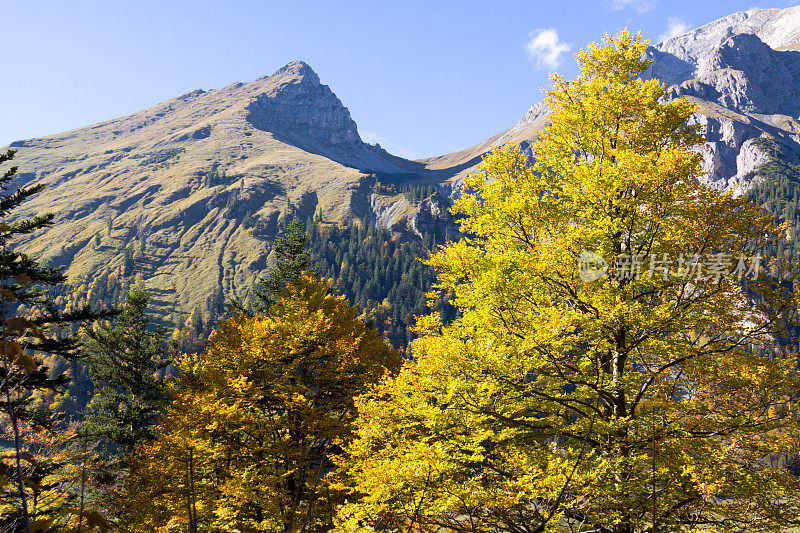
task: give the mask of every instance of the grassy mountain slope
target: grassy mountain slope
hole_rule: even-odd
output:
[[[207,92],[195,91],[131,115],[54,136],[13,143],[22,183],[43,182],[48,186],[19,216],[48,211],[57,213],[56,226],[20,244],[33,255],[65,267],[76,290],[114,272],[117,280],[139,276],[153,292],[156,309],[173,323],[183,321],[219,287],[226,298],[245,299],[256,276],[267,268],[271,242],[290,217],[312,218],[324,226],[378,218],[398,234],[415,235],[413,220],[421,208],[411,204],[401,187],[376,187],[377,182],[414,185],[438,182],[437,177],[414,174],[410,170],[424,171],[420,165],[391,156],[379,148],[362,142],[346,108],[303,62],[291,63],[270,77]],[[70,301],[77,303],[87,295],[76,294]]]

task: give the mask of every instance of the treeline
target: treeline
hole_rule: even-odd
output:
[[[323,225],[309,221],[307,232],[312,269],[322,276],[334,280],[334,290],[344,295],[367,313],[368,318],[374,322],[396,348],[403,349],[417,336],[413,330],[417,317],[431,312],[426,295],[431,289],[436,276],[433,268],[424,262],[438,247],[432,234],[428,234],[421,240],[402,240],[387,230],[372,224]],[[433,309],[448,319],[454,315],[454,308],[442,299],[434,299],[431,303]]]
[[[788,227],[785,237],[770,245],[767,251],[770,257],[797,258],[800,251],[800,245],[797,238],[800,225],[800,164],[793,163],[791,155],[785,146],[772,139],[761,138],[753,141],[753,145],[765,151],[768,155],[768,160],[743,178],[747,181],[756,180],[756,185],[746,192],[746,197],[772,214],[777,223],[786,223]]]
[[[381,181],[380,175],[375,175],[376,182],[374,188],[379,194],[390,195],[403,194],[411,205],[417,205],[422,201],[437,194],[437,188],[433,185],[418,185],[411,183],[407,183],[397,182],[393,180]]]
[[[322,277],[334,280],[334,290],[359,306],[396,348],[404,350],[416,336],[413,329],[417,317],[431,311],[426,297],[435,279],[435,271],[424,261],[442,245],[433,234],[427,234],[421,239],[404,239],[370,222],[351,222],[342,226],[317,222],[309,219],[304,229],[310,254],[310,268]],[[103,271],[98,275],[54,288],[53,293],[56,304],[67,309],[74,309],[86,305],[98,308],[120,306],[130,288],[145,281],[139,266],[147,263],[146,252],[140,247],[135,253],[126,249],[124,262],[117,269]],[[203,302],[184,314],[176,311],[159,318],[160,323],[169,328],[184,352],[203,350],[219,319],[229,311],[229,299],[216,285]],[[435,299],[429,304],[448,319],[454,315],[454,308],[442,299]],[[271,231],[279,237],[285,234],[288,228],[276,227]]]

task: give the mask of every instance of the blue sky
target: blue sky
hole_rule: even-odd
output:
[[[548,85],[548,72],[554,70],[573,77],[576,72],[572,53],[605,33],[628,27],[655,41],[668,32],[694,28],[733,12],[756,7],[787,7],[799,1],[596,0],[461,1],[246,1],[75,1],[0,0],[4,54],[0,76],[0,147],[14,140],[53,134],[137,111],[197,88],[212,89],[270,74],[294,58],[307,61],[350,110],[363,137],[405,157],[431,156],[465,148],[513,125]]]

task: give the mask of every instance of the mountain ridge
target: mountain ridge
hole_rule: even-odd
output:
[[[704,173],[715,187],[742,194],[758,183],[759,177],[748,177],[770,156],[753,141],[760,138],[777,139],[789,148],[788,153],[800,155],[800,6],[786,8],[754,9],[734,13],[649,47],[647,52],[654,64],[642,77],[660,79],[674,96],[686,96],[700,107],[692,120],[706,126],[709,141],[702,147]],[[470,148],[425,160],[426,164],[434,168],[439,165],[464,167],[452,178],[452,189],[457,190],[464,175],[475,169],[474,164],[493,146],[508,142],[519,145],[525,151],[546,125],[548,109],[544,101],[532,105],[515,125]]]
[[[13,143],[20,172],[16,184],[44,183],[47,187],[20,210],[19,216],[55,211],[56,226],[19,243],[31,254],[67,268],[68,277],[77,285],[112,271],[122,272],[135,254],[138,274],[160,295],[158,312],[169,315],[175,308],[184,317],[204,301],[216,283],[227,297],[246,299],[255,278],[269,265],[270,242],[291,217],[313,218],[324,224],[339,224],[371,218],[409,236],[419,235],[432,206],[411,204],[400,189],[378,195],[373,189],[378,173],[395,182],[426,180],[413,171],[425,172],[419,164],[401,159],[362,141],[346,108],[307,64],[296,60],[269,76],[208,91],[195,90],[142,111],[59,134]]]
[[[246,299],[254,279],[270,265],[270,243],[292,217],[314,220],[322,226],[369,223],[387,228],[398,238],[419,240],[428,232],[436,233],[435,243],[458,237],[455,225],[447,210],[448,201],[459,194],[461,181],[493,146],[510,142],[527,151],[549,118],[545,102],[534,103],[515,125],[470,148],[412,162],[363,141],[347,108],[306,62],[298,60],[255,80],[206,91],[195,90],[132,114],[55,135],[11,143],[20,150],[15,161],[21,168],[17,184],[44,183],[47,187],[20,212],[20,216],[50,211],[57,213],[56,226],[21,243],[31,254],[65,266],[74,284],[118,271],[129,276],[139,275],[158,296],[159,312],[179,322],[200,305],[215,286],[227,297]],[[718,188],[744,193],[761,179],[755,171],[771,157],[760,139],[781,142],[788,157],[800,158],[800,6],[786,9],[752,10],[733,14],[648,48],[653,64],[645,76],[663,80],[672,94],[686,96],[700,107],[692,120],[705,125],[709,140],[701,149],[707,180]],[[434,195],[420,196],[423,189],[436,191]]]

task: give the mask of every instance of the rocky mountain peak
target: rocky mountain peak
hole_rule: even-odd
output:
[[[271,79],[284,79],[288,82],[291,80],[296,80],[296,83],[302,83],[314,85],[321,85],[319,76],[316,73],[308,64],[301,60],[295,60],[287,64],[270,76],[264,76],[259,80]]]
[[[278,139],[308,151],[356,168],[396,173],[406,171],[402,166],[402,161],[387,153],[378,146],[373,146],[363,142],[349,111],[327,85],[322,84],[319,77],[309,65],[298,60],[289,63],[270,76],[257,79],[253,86],[257,88],[256,95],[246,108],[246,121],[257,128],[272,133]]]
[[[327,85],[321,84],[319,78],[312,68],[302,61],[294,61],[279,69],[274,75],[258,80],[268,82],[270,87],[254,99],[247,108],[247,121],[257,128],[275,133],[297,143],[298,142],[316,151],[325,147],[358,144],[362,142],[348,110],[330,89]]]
[[[658,49],[672,54],[685,61],[695,64],[706,52],[718,48],[729,36],[741,34],[754,34],[770,47],[777,50],[790,49],[800,44],[800,6],[781,9],[752,9],[732,14],[655,45]]]
[[[781,52],[774,50],[753,33],[741,33],[728,36],[715,45],[703,49],[701,54],[692,58],[691,63],[670,52],[663,50],[669,48],[658,46],[649,50],[654,62],[646,77],[656,77],[673,90],[673,94],[694,96],[715,102],[727,108],[748,113],[797,115],[800,110],[800,92],[797,87],[800,80],[791,69],[791,56],[800,52]]]
[[[727,108],[749,113],[780,114],[796,117],[800,109],[800,93],[797,88],[800,77],[798,68],[800,52],[794,51],[800,41],[800,6],[783,9],[753,9],[733,14],[651,47],[648,52],[653,60],[653,65],[645,77],[657,78],[669,87],[677,86],[674,93],[693,96],[716,102]]]
[[[642,78],[660,80],[674,96],[686,96],[699,106],[691,120],[704,126],[708,141],[700,150],[706,179],[716,187],[743,192],[753,186],[755,171],[769,158],[758,139],[765,138],[779,142],[787,153],[800,160],[800,5],[783,9],[753,9],[735,13],[649,47],[646,54],[654,61]],[[466,168],[457,177],[469,171],[480,156],[493,146],[512,141],[530,155],[529,144],[547,124],[550,110],[544,101],[532,106],[516,125],[469,149],[428,160],[430,165],[459,164]]]
[[[705,127],[708,141],[701,151],[704,159],[703,169],[712,183],[721,188],[743,192],[752,186],[752,173],[768,156],[756,141],[761,137],[780,141],[790,153],[800,152],[800,50],[800,6],[783,9],[753,9],[733,14],[650,47],[647,54],[654,60],[644,78],[656,78],[669,87],[671,94],[692,97],[699,106],[699,111],[693,119]]]

